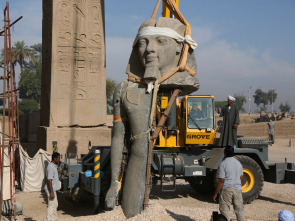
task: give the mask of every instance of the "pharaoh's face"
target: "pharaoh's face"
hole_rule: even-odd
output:
[[[156,68],[160,71],[161,77],[167,73],[178,65],[180,50],[181,52],[181,44],[177,43],[174,39],[166,36],[158,35],[153,35],[151,36],[142,36],[138,41],[138,48],[141,62],[146,69],[151,67]]]

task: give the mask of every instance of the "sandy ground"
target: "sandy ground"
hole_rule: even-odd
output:
[[[149,207],[141,214],[129,220],[131,220],[177,220],[190,221],[195,220],[202,221],[209,220],[212,211],[218,211],[218,204],[211,202],[211,196],[198,194],[187,184],[180,181],[177,187],[177,191],[172,193],[164,193],[160,191],[160,186],[153,187],[150,197]],[[291,211],[295,214],[295,186],[291,184],[273,184],[265,182],[261,196],[251,204],[245,205],[245,213],[247,220],[277,220],[277,212],[282,209],[287,209]],[[86,196],[82,198],[79,204],[73,203],[65,192],[59,196],[59,203],[58,214],[59,220],[83,220],[87,221],[94,220],[112,220],[110,221],[126,220],[119,205],[115,210],[106,212],[96,215],[91,214],[92,201],[90,196]],[[34,193],[18,193],[18,201],[22,200],[24,204],[24,216],[17,216],[17,220],[44,220],[46,215],[46,204],[42,196],[38,191]]]
[[[211,196],[196,193],[185,181],[179,179],[176,192],[162,192],[159,185],[154,186],[150,195],[149,207],[143,213],[129,220],[162,220],[166,221],[175,220],[183,220],[187,221],[198,220],[209,220],[213,210],[218,212],[218,204],[211,201]],[[245,205],[245,212],[247,220],[269,220],[267,221],[277,220],[277,214],[280,209],[287,209],[291,211],[295,214],[295,185],[291,184],[274,184],[265,182],[263,190],[259,198],[250,204]],[[58,195],[59,201],[58,214],[59,220],[112,220],[117,221],[122,220],[126,220],[120,206],[116,207],[115,210],[103,212],[97,215],[92,215],[93,200],[91,195],[84,195],[78,204],[71,201],[68,193],[66,192]],[[16,216],[17,220],[24,220],[28,221],[33,220],[45,220],[47,205],[43,193],[37,192],[29,193],[17,192],[17,201],[23,203],[24,210],[22,216]],[[269,147],[269,160],[283,162],[287,156],[289,162],[295,162],[295,147],[288,147],[290,140],[295,138],[295,126],[291,129],[290,127],[287,135],[283,134],[277,136],[275,144]],[[250,128],[265,128],[265,123],[256,124],[246,122],[241,125],[241,131],[244,130],[243,127]],[[266,137],[265,131],[260,133],[258,137]],[[249,136],[257,135],[257,131],[253,130]],[[293,121],[289,120],[286,125],[293,125]]]

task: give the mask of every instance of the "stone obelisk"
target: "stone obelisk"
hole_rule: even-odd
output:
[[[43,19],[42,42],[43,49],[42,66],[41,112],[41,126],[38,132],[38,143],[41,148],[51,151],[52,145],[57,142],[58,151],[61,153],[76,154],[88,152],[88,145],[90,140],[91,145],[105,145],[109,144],[110,136],[110,131],[100,125],[105,124],[106,116],[106,92],[105,49],[104,8],[104,0],[43,0]]]

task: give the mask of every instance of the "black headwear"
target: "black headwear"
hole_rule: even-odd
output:
[[[53,152],[52,156],[52,160],[59,157],[60,155],[61,154],[57,152]]]
[[[234,156],[234,148],[232,146],[228,146],[224,148],[226,149],[224,151],[227,157],[231,157]]]

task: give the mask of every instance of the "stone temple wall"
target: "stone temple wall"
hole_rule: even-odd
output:
[[[59,150],[67,152],[73,142],[78,148],[77,153],[84,152],[84,140],[94,141],[101,132],[106,118],[106,99],[105,46],[104,19],[104,0],[43,0],[43,20],[42,41],[43,49],[42,66],[41,113],[40,121],[41,125],[38,132],[38,142],[41,147],[45,149],[51,149],[52,141],[58,141]]]

